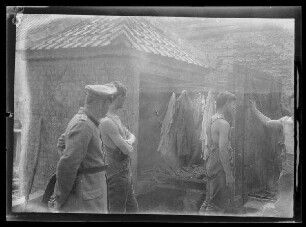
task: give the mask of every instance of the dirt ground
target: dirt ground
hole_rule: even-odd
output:
[[[184,209],[186,206],[186,198],[184,202],[184,196],[182,192],[178,192],[170,194],[166,198],[166,190],[162,191],[164,192],[159,191],[159,196],[152,194],[149,197],[147,194],[147,198],[142,197],[138,197],[139,209],[140,207],[139,214],[158,214],[181,215],[201,215],[197,212],[202,202],[194,204],[195,206]],[[242,206],[236,208],[234,213],[225,214],[229,216],[256,217],[278,217],[273,208],[268,208],[263,212],[264,206],[269,207],[270,203],[266,201],[250,200]],[[41,198],[35,200],[28,203],[26,210],[25,211],[23,205],[14,208],[12,212],[35,212],[33,213],[49,212],[45,207],[41,206],[40,202]],[[169,197],[176,197],[176,200],[169,200]],[[159,197],[159,200],[155,199]]]

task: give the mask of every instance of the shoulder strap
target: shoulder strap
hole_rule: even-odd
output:
[[[88,119],[97,127],[99,127],[99,122],[89,115],[88,115],[85,113],[79,113],[81,114],[81,118],[79,118],[83,121],[87,121]]]
[[[81,120],[86,121],[88,117],[85,113],[82,113],[81,116]]]
[[[222,117],[219,116],[217,117],[212,121],[211,122],[211,126],[216,120],[221,119],[222,119],[226,121],[226,119]]]
[[[93,122],[96,127],[99,127],[99,122],[95,120],[95,119],[90,116],[87,116],[88,118],[89,119]]]
[[[222,117],[218,116],[213,120],[211,121],[209,129],[210,139],[208,140],[208,144],[209,146],[213,144],[211,131],[211,127],[214,122],[219,119],[222,119],[226,121],[226,119]],[[229,139],[230,137],[230,132],[229,134]]]

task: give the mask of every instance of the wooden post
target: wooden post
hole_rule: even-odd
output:
[[[43,121],[42,117],[40,117],[38,129],[38,144],[35,150],[34,151],[34,165],[32,173],[29,179],[28,188],[25,198],[24,212],[25,211],[26,211],[27,204],[29,199],[29,195],[30,195],[34,180],[37,169],[39,157],[40,152],[41,148],[41,131],[42,121]]]
[[[231,131],[231,141],[230,141],[232,149],[233,149],[233,175],[235,179],[236,174],[236,142],[235,144],[236,136],[236,112],[234,117],[233,115]],[[232,85],[230,86],[228,86],[230,91],[236,96],[236,83],[235,76],[233,73],[231,78],[232,80]],[[235,182],[232,187],[231,190],[231,198],[232,206],[235,205],[235,201],[236,187],[237,181],[235,180]],[[227,83],[230,85],[230,82]],[[234,135],[233,137],[233,133],[234,131]]]
[[[245,198],[244,193],[245,195],[244,186],[244,170],[245,166],[244,161],[244,156],[245,142],[246,138],[245,131],[246,111],[246,107],[247,107],[246,103],[248,98],[248,95],[245,93],[248,92],[248,91],[246,87],[248,84],[248,76],[249,75],[245,74],[244,88],[244,92],[243,113],[243,126],[242,131],[243,129],[243,135],[242,158],[242,167],[241,171],[242,175],[242,199],[243,205],[245,202]],[[246,73],[245,71],[244,73]]]

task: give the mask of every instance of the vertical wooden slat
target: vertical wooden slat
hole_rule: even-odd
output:
[[[244,205],[245,200],[245,196],[244,178],[244,170],[245,166],[244,159],[245,140],[246,140],[245,130],[246,124],[245,125],[246,117],[246,102],[248,97],[247,94],[247,87],[246,89],[248,82],[248,72],[244,72],[244,79],[245,79],[244,83],[243,106],[243,125],[242,129],[243,133],[243,138],[242,155],[242,164],[241,168],[242,178],[242,201]]]

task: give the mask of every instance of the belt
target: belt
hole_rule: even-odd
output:
[[[120,170],[114,173],[110,173],[112,174],[108,173],[106,174],[108,178],[110,178],[118,175],[125,174],[130,174],[130,170],[128,169],[123,169],[125,170]]]
[[[104,166],[97,167],[87,168],[79,169],[77,173],[77,175],[84,174],[90,174],[94,173],[101,172],[105,171],[107,169],[108,165],[104,165]]]

